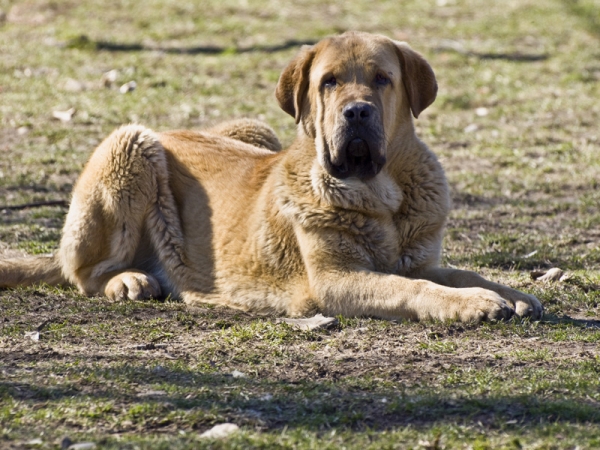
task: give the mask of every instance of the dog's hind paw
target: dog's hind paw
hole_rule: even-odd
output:
[[[108,281],[105,290],[105,295],[112,300],[142,300],[152,298],[158,298],[161,294],[161,289],[157,280],[152,276],[143,272],[133,270],[120,273],[116,275]]]

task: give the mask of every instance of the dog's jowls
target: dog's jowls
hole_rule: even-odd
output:
[[[318,311],[331,315],[372,316],[385,318],[482,320],[507,318],[514,314],[539,318],[543,307],[535,297],[489,281],[472,272],[439,268],[443,229],[449,209],[448,186],[442,169],[433,153],[416,137],[412,120],[434,101],[438,87],[430,64],[405,44],[367,33],[347,33],[303,48],[281,75],[275,94],[283,110],[295,118],[299,128],[297,140],[283,152],[271,128],[252,120],[231,122],[202,132],[180,131],[157,133],[138,125],[123,126],[108,137],[94,152],[75,187],[58,252],[53,258],[23,258],[0,261],[0,287],[40,282],[75,284],[84,294],[135,299],[174,294],[189,304],[215,303],[251,311],[303,316]]]

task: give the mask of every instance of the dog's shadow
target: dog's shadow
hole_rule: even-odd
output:
[[[568,315],[563,315],[545,314],[542,322],[557,325],[571,325],[578,328],[595,328],[600,329],[600,319],[590,318],[576,317],[578,316],[572,317]]]

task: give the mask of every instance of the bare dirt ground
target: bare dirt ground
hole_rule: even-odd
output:
[[[600,447],[600,157],[600,63],[598,0],[496,2],[465,0],[324,3],[313,0],[286,2],[222,0],[197,3],[159,0],[127,3],[108,1],[61,2],[0,0],[0,255],[55,252],[72,186],[93,148],[117,125],[137,121],[159,130],[205,127],[229,118],[250,117],[265,119],[288,145],[295,135],[294,121],[278,108],[272,94],[280,72],[301,45],[342,30],[361,29],[408,41],[432,63],[440,86],[437,101],[416,120],[418,133],[440,157],[451,185],[454,205],[448,224],[442,264],[469,269],[540,297],[547,311],[543,320],[476,324],[390,322],[365,318],[342,318],[329,329],[298,331],[272,317],[260,317],[219,308],[189,309],[177,301],[119,302],[83,297],[72,289],[43,286],[0,291],[0,448],[58,448],[87,441],[103,448],[474,448],[590,449]],[[227,421],[242,428],[224,440],[202,438],[200,433]],[[557,282],[534,281],[530,272],[561,268],[567,275]],[[122,95],[119,87],[136,80],[137,88]],[[60,202],[49,206],[30,206],[42,202]]]

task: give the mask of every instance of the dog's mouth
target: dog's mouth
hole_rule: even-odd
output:
[[[328,171],[332,176],[342,179],[352,176],[356,176],[362,179],[367,179],[376,176],[382,169],[386,161],[385,155],[384,157],[375,146],[369,145],[367,141],[361,138],[354,138],[348,142],[337,161],[332,161],[331,155],[328,155]]]

